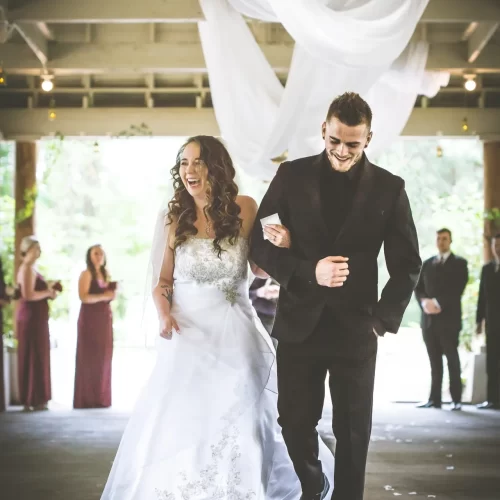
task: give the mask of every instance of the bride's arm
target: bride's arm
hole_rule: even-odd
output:
[[[243,228],[242,226],[243,233],[246,238],[250,239],[258,208],[256,201],[252,198],[247,196],[238,196],[238,204],[240,205],[241,211],[240,215],[243,221]],[[253,274],[257,277],[266,279],[270,276],[265,271],[260,268],[250,259],[248,260]]]
[[[173,295],[173,271],[174,267],[173,258],[173,250],[168,246],[165,251],[161,272],[158,282],[153,289],[153,299],[159,316],[166,316],[170,314]]]
[[[152,293],[154,303],[156,307],[160,323],[160,335],[166,338],[170,338],[172,333],[172,328],[179,332],[179,328],[175,320],[171,315],[172,301],[173,300],[174,286],[173,274],[174,270],[174,257],[173,242],[171,237],[172,233],[172,226],[170,226],[158,283],[153,288]]]

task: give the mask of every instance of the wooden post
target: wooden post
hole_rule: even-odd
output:
[[[36,187],[37,142],[16,142],[16,149],[15,180],[15,214],[16,218],[15,227],[15,276],[17,275],[17,271],[20,264],[20,254],[19,249],[21,241],[25,236],[34,234],[34,230]]]
[[[36,142],[16,142],[15,175],[15,248],[14,271],[14,282],[16,282],[17,273],[21,260],[19,248],[21,241],[25,236],[34,234],[35,199],[36,197],[36,174],[37,146]],[[10,392],[10,404],[19,404],[19,394],[17,362],[17,351],[12,351],[9,356]],[[14,320],[14,331],[16,328],[16,324]]]
[[[486,212],[496,209],[500,210],[500,140],[485,142],[483,146],[484,162],[484,208]],[[492,259],[491,248],[491,237],[500,232],[500,220],[493,221],[485,220],[484,225],[484,232],[485,236],[484,243],[484,258],[487,262]]]

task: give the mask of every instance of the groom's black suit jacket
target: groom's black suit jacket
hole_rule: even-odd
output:
[[[417,236],[403,180],[385,170],[370,163],[365,155],[355,167],[357,180],[350,205],[337,229],[327,218],[328,210],[325,211],[325,190],[320,188],[324,181],[325,163],[330,168],[325,152],[321,154],[281,164],[260,206],[251,239],[251,257],[255,263],[273,277],[281,286],[273,337],[285,343],[303,343],[313,332],[325,310],[349,325],[350,335],[370,335],[373,340],[372,327],[380,334],[397,331],[418,279],[421,266]],[[315,276],[316,263],[326,256],[344,256],[349,258],[349,276],[342,287],[330,288],[318,285]],[[260,218],[279,213],[281,221],[291,232],[292,249],[279,248],[264,240]],[[378,300],[378,271],[377,258],[383,243],[390,278]],[[338,205],[331,217],[337,218],[343,207]],[[330,199],[330,207],[335,207],[336,199]],[[337,190],[335,196],[341,198],[342,191]]]

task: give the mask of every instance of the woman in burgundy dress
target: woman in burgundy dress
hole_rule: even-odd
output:
[[[6,291],[6,289],[2,265],[1,259],[0,261],[0,411],[5,411],[6,407],[5,395],[4,388],[4,377],[3,354],[3,327],[2,308],[7,305],[8,305],[9,301]]]
[[[115,297],[116,283],[110,282],[107,270],[105,253],[100,245],[94,245],[88,249],[86,258],[87,268],[81,275],[79,281],[79,296],[82,302],[78,322],[78,331],[74,399],[74,409],[93,408],[111,407],[111,387],[113,340],[112,315],[110,303]]]
[[[39,242],[34,236],[26,236],[21,242],[20,249],[22,258],[22,262],[17,275],[17,281],[21,294],[16,318],[18,346],[18,372],[20,399],[25,411],[48,409],[48,402],[51,398],[50,355],[49,322],[49,312],[48,299],[55,299],[57,291],[49,286],[40,273],[36,272],[35,265],[41,254]]]

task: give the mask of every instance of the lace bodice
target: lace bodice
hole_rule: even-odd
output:
[[[233,246],[227,241],[221,242],[221,246],[224,250],[219,258],[215,252],[212,239],[191,237],[176,250],[175,257],[174,278],[175,286],[188,283],[217,288],[225,293],[228,301],[234,303],[238,294],[238,289],[243,285],[247,286],[248,272],[248,241],[240,236]]]

